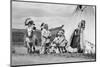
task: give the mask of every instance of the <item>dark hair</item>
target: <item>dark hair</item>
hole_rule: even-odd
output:
[[[43,26],[45,24],[43,23],[40,25]]]
[[[32,20],[27,23],[32,25],[33,23],[33,21]]]
[[[86,24],[85,20],[82,20],[81,22],[81,26],[84,30],[85,28],[85,22]]]
[[[81,21],[78,25],[79,28],[85,28],[85,24],[87,22],[85,20],[81,20]]]
[[[47,29],[48,29],[48,24],[45,24],[44,28]]]
[[[28,18],[25,20],[25,26],[28,25],[26,22],[32,18]]]
[[[33,27],[33,30],[36,30],[36,27]]]

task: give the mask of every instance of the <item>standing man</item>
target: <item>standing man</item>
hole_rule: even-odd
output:
[[[33,32],[37,30],[36,29],[34,22],[31,18],[27,18],[25,21],[26,30],[25,37],[25,41],[24,42],[26,47],[28,47],[28,51],[31,52],[33,51],[33,43],[32,42]]]
[[[80,34],[80,46],[81,50],[84,50],[85,46],[85,41],[84,43],[85,39],[84,41],[84,36],[85,24],[86,23],[85,20],[81,20],[80,24],[79,22]]]
[[[50,43],[50,37],[51,35],[49,30],[48,29],[48,24],[42,23],[41,26],[41,44],[42,48],[40,53],[43,54],[45,53],[45,50],[48,43]]]
[[[74,31],[71,37],[71,45],[69,45],[73,48],[77,48],[79,53],[82,53],[84,48],[84,34],[85,24],[85,20],[80,20],[82,21],[78,24],[78,28],[74,30]]]

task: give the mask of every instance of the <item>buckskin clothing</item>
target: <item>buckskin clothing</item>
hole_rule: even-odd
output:
[[[25,37],[25,41],[30,42],[31,42],[32,36],[33,38],[33,33],[36,29],[36,27],[30,26],[32,27],[28,27],[26,28]]]
[[[41,33],[42,37],[41,35],[42,41],[42,45],[44,45],[46,43],[50,42],[50,37],[51,35],[49,30],[43,29]]]
[[[50,42],[50,38],[51,34],[49,30],[43,29],[42,28],[41,35],[41,41],[42,39],[41,46],[42,46],[41,51],[41,52],[39,53],[44,54],[46,46],[48,46],[46,44]]]

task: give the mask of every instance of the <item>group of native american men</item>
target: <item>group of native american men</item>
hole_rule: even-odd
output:
[[[49,50],[48,48],[49,52],[54,52],[59,53],[67,51],[66,50],[66,46],[68,42],[65,37],[64,33],[65,33],[64,29],[62,29],[58,31],[56,36],[55,37],[52,42],[50,41],[51,33],[48,28],[48,24],[42,23],[40,27],[41,27],[41,43],[40,54],[44,54],[46,51],[46,47],[49,43],[49,48],[50,46]],[[25,22],[25,26],[27,26],[26,31],[27,29],[26,37],[25,38],[25,42],[26,40],[28,45],[30,41],[30,40],[32,37],[32,32],[36,31],[36,28],[33,20],[30,19],[32,18],[27,18]],[[80,42],[79,44],[80,38],[81,37],[77,35],[80,35],[79,31],[77,28],[74,32],[72,37],[71,40],[72,41],[71,46],[74,48],[79,48],[82,46],[79,46]],[[79,26],[81,25],[79,25],[78,28],[81,28]]]

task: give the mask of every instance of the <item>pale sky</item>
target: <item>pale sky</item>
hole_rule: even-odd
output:
[[[87,40],[95,44],[95,12],[94,8],[96,7],[92,6],[87,6],[87,9],[86,7],[82,14],[81,13],[80,11],[75,13],[76,5],[68,5],[54,4],[38,3],[21,2],[20,2],[12,2],[12,28],[23,29],[25,29],[24,22],[27,17],[31,17],[34,21],[36,25],[37,28],[40,29],[40,26],[42,22],[47,23],[50,29],[51,28],[61,26],[63,23],[65,31],[66,38],[68,41],[73,31],[77,26],[78,24],[81,20],[81,19],[86,20],[85,38]]]

